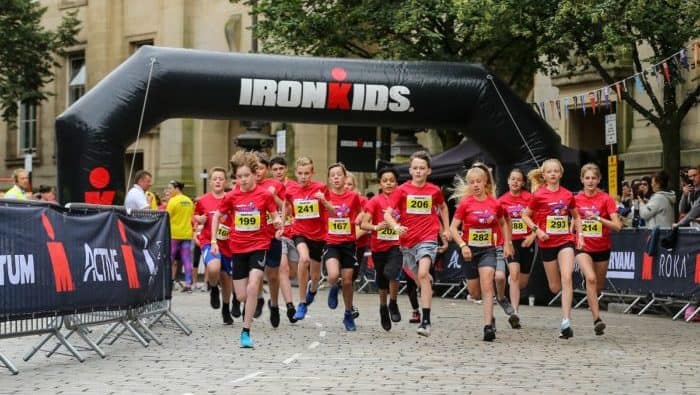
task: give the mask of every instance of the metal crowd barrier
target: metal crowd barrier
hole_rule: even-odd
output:
[[[160,345],[162,341],[150,330],[154,325],[166,318],[173,322],[184,334],[189,335],[193,332],[172,310],[171,299],[152,302],[140,307],[124,310],[87,312],[64,315],[53,315],[45,317],[34,317],[10,320],[0,316],[0,339],[39,335],[46,335],[22,358],[27,362],[53,338],[58,341],[48,353],[47,357],[53,356],[63,345],[80,363],[86,361],[77,348],[67,340],[75,333],[88,345],[87,349],[95,352],[103,359],[106,355],[100,346],[116,329],[121,327],[121,331],[108,343],[112,344],[127,331],[141,344],[146,348],[151,340]],[[86,213],[93,213],[109,210],[118,211],[134,217],[148,217],[165,214],[148,210],[128,210],[121,206],[108,206],[77,203],[70,203],[65,206],[70,211],[82,211]],[[37,206],[61,208],[56,203],[26,200],[0,199],[0,205],[18,207]],[[91,327],[112,324],[97,342],[89,337]],[[14,375],[20,372],[8,357],[0,353],[0,362]],[[64,328],[68,331],[65,335],[60,331]],[[169,287],[171,283],[167,282],[164,286]]]

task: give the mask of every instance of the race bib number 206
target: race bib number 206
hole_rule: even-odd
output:
[[[407,195],[406,208],[406,212],[410,214],[420,214],[422,215],[431,214],[432,206],[432,196],[427,195]]]

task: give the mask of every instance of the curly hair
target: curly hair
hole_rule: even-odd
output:
[[[256,154],[252,152],[247,151],[239,150],[231,157],[230,163],[232,174],[234,178],[238,168],[243,167],[248,167],[252,173],[256,172],[259,165],[258,158]]]

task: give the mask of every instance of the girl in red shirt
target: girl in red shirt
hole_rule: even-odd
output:
[[[574,264],[574,249],[575,245],[580,248],[583,242],[580,230],[579,214],[576,209],[573,194],[559,184],[563,174],[563,167],[558,159],[549,159],[543,162],[542,167],[531,171],[529,175],[533,192],[529,205],[521,214],[525,223],[537,236],[539,249],[543,260],[550,290],[556,294],[562,292],[561,298],[562,320],[559,337],[565,339],[573,337],[570,320],[573,295],[573,289],[572,276]],[[573,218],[573,224],[577,231],[577,239],[571,231],[570,218]]]
[[[256,155],[250,152],[239,151],[232,157],[231,162],[238,186],[225,196],[213,218],[211,230],[214,235],[218,228],[220,216],[227,215],[234,219],[230,233],[229,245],[232,253],[233,281],[235,292],[239,302],[245,302],[245,315],[240,340],[241,347],[252,348],[254,344],[250,336],[250,329],[252,325],[256,305],[259,286],[264,274],[266,252],[270,246],[270,235],[265,228],[264,222],[268,214],[272,214],[272,222],[278,230],[278,238],[281,233],[282,221],[277,211],[277,206],[271,193],[256,183],[256,173],[258,162]],[[211,239],[211,253],[215,255],[219,253],[219,249],[216,237]]]
[[[391,330],[392,322],[399,322],[401,318],[397,302],[397,297],[399,289],[399,283],[398,279],[402,269],[402,256],[399,245],[399,234],[392,229],[384,219],[384,212],[390,204],[391,196],[397,185],[398,176],[396,170],[389,168],[382,168],[378,173],[380,188],[380,193],[372,198],[364,207],[362,218],[361,228],[366,231],[371,232],[370,244],[376,275],[376,283],[379,291],[380,307],[380,321],[384,330]],[[389,296],[389,302],[387,306],[387,292]]]
[[[495,340],[495,334],[493,310],[494,288],[493,284],[496,269],[497,243],[496,236],[499,226],[503,239],[504,257],[512,257],[513,253],[509,220],[504,210],[493,195],[494,188],[490,173],[479,167],[472,167],[466,174],[466,183],[459,180],[452,198],[458,199],[459,203],[450,226],[450,230],[454,241],[458,244],[468,273],[468,284],[470,292],[474,297],[480,294],[483,302],[484,316],[483,341],[491,341]]]
[[[529,192],[524,189],[526,178],[524,172],[519,169],[513,169],[509,175],[508,181],[509,191],[505,193],[498,199],[500,204],[510,219],[514,252],[513,257],[508,260],[508,269],[510,281],[510,298],[514,311],[509,318],[509,322],[513,328],[519,329],[521,326],[518,312],[520,296],[520,290],[527,287],[530,272],[536,255],[534,246],[535,234],[529,231],[521,216],[522,211],[528,206],[531,196]]]
[[[311,180],[314,173],[313,160],[301,156],[296,163],[296,172],[297,183],[291,183],[287,185],[286,200],[292,205],[294,220],[291,226],[291,235],[299,254],[298,271],[300,302],[293,317],[296,320],[304,320],[308,306],[314,301],[321,276],[321,259],[325,243],[324,239],[326,234],[326,207],[321,203],[321,199],[328,199],[328,189],[325,184]]]
[[[597,165],[589,163],[583,166],[581,170],[581,179],[584,189],[575,196],[576,207],[582,218],[581,231],[583,238],[583,248],[576,251],[576,259],[585,278],[587,299],[594,321],[594,330],[597,335],[603,335],[606,326],[599,316],[598,294],[603,288],[605,284],[611,246],[610,231],[619,231],[623,226],[617,211],[617,206],[615,202],[609,195],[598,188],[601,177],[600,171]]]
[[[319,200],[326,206],[328,212],[327,219],[327,231],[325,239],[326,244],[322,259],[325,264],[328,276],[328,283],[330,287],[328,295],[328,306],[332,309],[337,308],[339,291],[338,278],[342,276],[342,290],[345,309],[343,322],[347,331],[355,331],[356,327],[353,316],[353,275],[355,268],[358,264],[356,257],[356,235],[355,222],[362,209],[359,195],[353,191],[345,191],[344,186],[344,181],[347,175],[347,171],[342,163],[336,163],[329,166],[328,177],[330,188],[328,199],[319,196]]]

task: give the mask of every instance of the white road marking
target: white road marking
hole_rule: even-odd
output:
[[[233,384],[245,381],[256,377],[262,374],[263,373],[262,371],[258,371],[258,372],[251,373],[247,375],[237,379],[233,380],[228,383]]]
[[[320,378],[319,377],[309,376],[264,376],[257,379],[260,380],[308,380],[306,379],[315,380],[319,380]]]
[[[319,328],[323,327],[323,324],[322,324],[318,322],[317,323],[316,321],[315,326]]]
[[[314,349],[320,345],[320,343],[318,342],[314,342],[310,344],[308,348],[310,349]]]
[[[326,331],[320,331],[319,334],[320,337],[325,337],[326,335]]]
[[[290,357],[284,360],[283,363],[284,364],[289,364],[297,359],[303,355],[300,353],[295,353]]]

